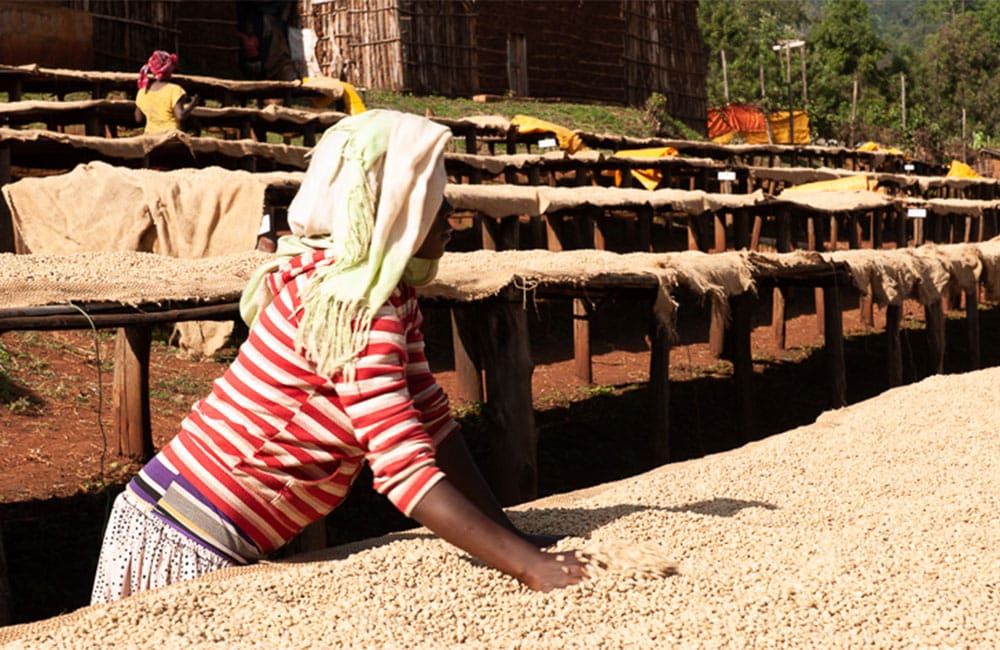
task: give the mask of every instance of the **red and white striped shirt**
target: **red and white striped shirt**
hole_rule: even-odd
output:
[[[373,318],[369,342],[358,358],[355,381],[347,384],[339,371],[333,378],[316,374],[316,365],[295,349],[295,336],[301,316],[300,292],[316,268],[333,262],[326,250],[296,257],[266,279],[276,298],[261,314],[231,367],[214,384],[211,394],[198,402],[181,426],[181,432],[160,452],[162,457],[266,554],[284,545],[307,525],[325,515],[342,502],[366,460],[372,469],[375,488],[407,515],[433,485],[444,476],[435,463],[435,447],[458,429],[445,395],[429,370],[420,329],[422,318],[413,288],[401,284]]]

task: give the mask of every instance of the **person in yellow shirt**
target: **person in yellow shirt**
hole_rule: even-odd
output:
[[[188,98],[182,86],[168,82],[177,65],[178,55],[158,50],[152,54],[147,62],[140,70],[137,84],[139,89],[136,96],[135,120],[139,123],[145,122],[144,133],[148,134],[179,128],[184,119],[190,114],[199,101],[198,95]]]

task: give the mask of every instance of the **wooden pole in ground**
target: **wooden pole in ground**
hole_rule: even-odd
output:
[[[579,298],[573,298],[572,303],[574,358],[574,373],[580,381],[588,385],[593,384],[593,375],[591,359],[591,344],[588,309],[584,300]]]
[[[944,370],[945,340],[945,330],[943,300],[939,300],[924,306],[925,316],[925,323],[928,347],[928,368],[930,374],[941,374]]]
[[[480,321],[480,357],[485,372],[486,400],[484,411],[490,430],[490,482],[500,503],[505,507],[537,498],[537,433],[533,409],[531,379],[533,371],[526,314],[519,304],[498,299],[477,303]]]
[[[149,360],[152,329],[147,324],[117,329],[113,389],[113,408],[116,414],[115,428],[118,454],[143,462],[152,458],[154,450],[151,432],[151,423],[148,397],[149,393]]]
[[[639,207],[636,212],[637,224],[637,245],[636,250],[642,252],[653,252],[652,239],[652,225],[654,213],[652,206],[645,205]]]
[[[969,352],[969,370],[976,370],[980,368],[980,338],[978,304],[978,285],[970,289],[965,291],[966,312],[967,332]]]
[[[670,334],[654,316],[651,320],[650,334],[651,344],[650,357],[649,396],[653,421],[652,434],[652,453],[656,464],[664,464],[670,461],[670,434],[669,417],[670,391],[669,378]]]
[[[754,433],[753,414],[753,371],[751,337],[751,317],[754,300],[753,294],[748,291],[730,298],[730,307],[732,314],[733,370],[739,411],[739,430],[740,442],[744,443],[751,439]]]
[[[452,330],[453,353],[456,375],[457,391],[456,398],[469,403],[482,402],[484,397],[482,375],[481,370],[476,360],[476,352],[478,344],[475,330],[461,330],[456,320],[456,310],[469,309],[469,305],[455,305],[450,311],[450,318]],[[474,340],[466,340],[472,336]]]
[[[734,213],[734,241],[736,250],[751,250],[751,245],[750,217],[747,209],[743,208],[738,208]]]
[[[902,360],[900,330],[901,326],[902,309],[901,305],[888,304],[886,308],[886,330],[887,342],[888,376],[889,388],[902,385]]]
[[[814,288],[814,297],[815,323],[818,336],[823,337],[825,332],[825,299],[824,297],[825,289],[821,287]],[[816,251],[822,250],[822,234],[817,232],[817,227],[818,219],[810,215],[807,219],[807,245],[809,250]]]
[[[2,522],[0,522],[0,627],[6,626],[11,623],[10,615],[11,605],[11,593],[9,585],[9,579],[5,553],[3,543],[3,535]]]
[[[786,324],[785,317],[787,292],[783,287],[777,286],[773,289],[772,310],[772,334],[775,345],[780,351],[786,349]],[[792,251],[791,230],[791,216],[786,208],[779,208],[776,214],[776,245],[778,253],[785,253]]]
[[[14,231],[12,217],[9,207],[1,194],[0,196],[0,253],[12,253],[16,252]],[[10,148],[7,146],[0,146],[0,188],[11,181],[11,159]]]
[[[838,408],[846,405],[846,373],[844,355],[842,314],[838,286],[828,286],[823,290],[824,316],[824,337],[828,369],[831,385],[831,408]]]
[[[724,88],[724,99],[727,106],[730,102],[727,64],[725,48],[720,50],[722,72]]]

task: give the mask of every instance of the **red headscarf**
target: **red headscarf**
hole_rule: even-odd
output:
[[[156,50],[150,57],[147,62],[139,71],[139,77],[137,83],[139,89],[144,88],[148,85],[150,75],[157,80],[163,80],[168,79],[176,68],[178,59],[177,55],[161,50]]]

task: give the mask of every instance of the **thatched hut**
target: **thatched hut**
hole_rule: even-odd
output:
[[[317,59],[324,73],[364,87],[449,96],[496,94],[642,105],[654,92],[666,96],[668,113],[702,134],[706,123],[706,63],[704,45],[697,22],[697,0],[550,0],[544,3],[517,0],[299,0],[301,25],[317,34]]]

